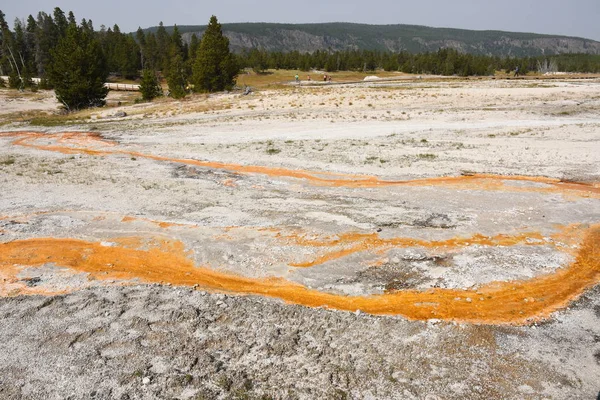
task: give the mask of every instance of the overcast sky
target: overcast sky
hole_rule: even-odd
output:
[[[410,1],[382,0],[373,2],[353,0],[315,0],[293,1],[257,0],[253,1],[231,0],[173,0],[169,1],[147,0],[111,0],[93,1],[71,0],[55,0],[51,3],[46,0],[0,0],[0,7],[11,26],[16,17],[25,18],[30,14],[35,16],[39,10],[51,13],[56,5],[66,12],[73,11],[78,21],[84,18],[93,20],[96,30],[103,24],[110,27],[116,23],[125,32],[156,25],[161,21],[166,25],[205,25],[212,14],[216,15],[220,22],[271,22],[294,23],[329,22],[351,22],[375,24],[409,24],[482,30],[499,30],[567,35],[600,40],[600,0],[501,0],[497,1],[477,0],[414,0]]]

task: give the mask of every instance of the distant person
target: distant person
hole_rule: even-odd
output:
[[[518,77],[520,74],[519,70],[519,66],[516,66],[515,71],[514,77]]]
[[[331,83],[332,77],[331,79],[331,75],[328,75],[327,79],[329,83],[330,81]]]
[[[299,83],[299,76],[297,73],[295,76],[295,82],[298,83]]]
[[[310,83],[311,79],[310,75],[309,74],[307,77],[307,79]]]
[[[324,80],[326,83],[327,79],[327,73],[326,75],[325,73],[323,81]]]

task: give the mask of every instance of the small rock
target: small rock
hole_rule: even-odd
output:
[[[142,382],[144,385],[148,385],[151,381],[152,380],[148,377],[144,377],[142,381]]]
[[[25,281],[27,286],[30,287],[34,287],[38,285],[41,281],[41,278],[39,277],[35,277],[31,278],[26,278],[22,280]]]
[[[226,303],[220,300],[216,302],[216,305],[221,308],[224,309],[228,307]]]

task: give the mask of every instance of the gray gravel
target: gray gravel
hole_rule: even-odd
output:
[[[589,292],[568,310],[557,314],[551,322],[531,327],[496,327],[430,322],[413,322],[397,317],[380,317],[287,305],[277,300],[206,293],[187,289],[152,286],[94,288],[63,296],[2,298],[0,304],[0,399],[327,399],[594,399],[600,389],[600,286]]]

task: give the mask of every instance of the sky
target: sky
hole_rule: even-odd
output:
[[[54,0],[51,4],[46,0],[0,0],[0,7],[11,27],[15,18],[26,18],[29,14],[36,15],[40,10],[51,14],[54,7],[59,6],[64,12],[73,11],[78,21],[84,18],[93,20],[96,30],[102,25],[109,27],[118,24],[122,32],[133,32],[140,26],[144,28],[157,25],[161,21],[166,25],[205,25],[214,13],[221,23],[242,22],[316,23],[321,22],[351,22],[373,24],[408,24],[480,30],[497,30],[577,36],[600,41],[600,0],[501,0],[497,1],[477,0],[380,0],[374,3],[356,0],[311,0],[295,1],[257,0],[253,1],[233,0],[173,0],[169,1],[149,0],[104,0],[100,1]]]

